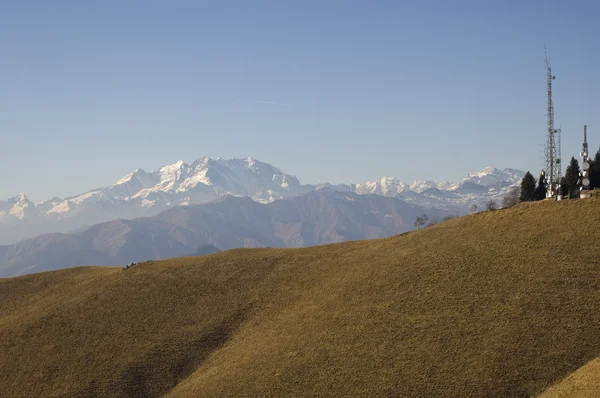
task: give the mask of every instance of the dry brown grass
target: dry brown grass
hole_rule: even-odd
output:
[[[539,396],[541,398],[597,398],[600,394],[600,358],[596,358],[579,369],[557,384],[552,386]]]
[[[287,396],[291,395],[444,396],[526,396],[536,395],[600,354],[600,279],[598,265],[600,254],[600,198],[523,204],[511,209],[482,213],[449,221],[415,232],[382,240],[355,242],[301,249],[243,249],[197,258],[182,258],[142,264],[131,269],[86,267],[0,280],[0,395],[7,396]],[[576,228],[581,217],[586,219],[587,228]]]

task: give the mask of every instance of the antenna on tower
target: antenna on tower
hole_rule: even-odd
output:
[[[581,189],[580,198],[590,198],[589,190],[590,182],[589,177],[590,161],[588,148],[587,137],[587,125],[584,125],[584,134],[583,149],[581,153],[582,159],[582,171],[580,175],[581,186],[580,191]]]
[[[555,161],[557,170],[556,187],[556,200],[562,200],[562,190],[561,186],[562,178],[562,166],[561,145],[562,125],[557,130],[557,157]]]
[[[558,194],[558,190],[560,182],[560,158],[559,151],[556,144],[556,140],[555,136],[558,134],[559,138],[558,139],[560,142],[560,135],[561,131],[554,128],[554,109],[552,95],[552,81],[556,78],[552,73],[551,66],[547,54],[546,46],[544,46],[545,56],[545,60],[547,75],[547,136],[545,150],[545,174],[548,185],[546,197],[551,198]]]

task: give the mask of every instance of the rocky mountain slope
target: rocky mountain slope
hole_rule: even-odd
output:
[[[131,219],[144,216],[153,216],[173,206],[203,203],[228,195],[246,196],[264,204],[279,199],[301,195],[322,187],[365,194],[376,194],[391,197],[395,196],[421,207],[463,214],[474,204],[481,208],[489,198],[501,199],[511,185],[518,184],[524,172],[510,169],[500,170],[489,167],[478,173],[470,174],[458,183],[423,181],[415,181],[409,185],[395,178],[387,177],[359,184],[339,185],[326,184],[314,185],[302,185],[294,175],[287,174],[275,167],[250,157],[242,159],[212,159],[203,156],[190,164],[181,161],[149,172],[139,169],[119,180],[113,185],[68,198],[54,198],[35,205],[23,193],[0,203],[0,244],[12,244],[22,239],[48,232],[69,232],[85,226],[117,219]]]

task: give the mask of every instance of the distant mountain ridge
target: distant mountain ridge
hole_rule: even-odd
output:
[[[201,246],[193,253],[189,256],[202,256],[206,255],[213,254],[220,252],[221,250],[216,247],[216,246],[209,244],[204,244]]]
[[[111,186],[90,191],[76,196],[65,198],[54,198],[35,205],[23,193],[0,203],[0,244],[13,243],[21,239],[47,232],[67,232],[84,226],[117,219],[131,219],[144,216],[152,216],[175,205],[182,205],[204,203],[226,195],[248,196],[258,202],[267,203],[274,200],[309,192],[315,188],[309,185],[302,185],[295,176],[284,173],[275,167],[250,157],[242,159],[211,159],[207,157],[202,157],[189,164],[182,161],[161,167],[151,172],[138,169],[124,177]]]
[[[273,166],[250,157],[239,159],[213,159],[202,157],[189,164],[181,161],[148,172],[138,169],[122,178],[113,185],[68,198],[54,198],[35,205],[24,193],[0,202],[0,244],[12,244],[22,239],[48,232],[68,232],[86,226],[117,219],[132,219],[144,216],[153,216],[173,206],[205,203],[226,195],[247,196],[260,203],[269,203],[276,200],[301,195],[325,187],[340,191],[348,191],[360,194],[376,194],[388,197],[397,197],[418,206],[464,214],[473,203],[481,207],[490,198],[501,199],[511,185],[519,183],[524,173],[513,169],[498,170],[490,166],[477,173],[471,173],[459,183],[427,181],[415,181],[409,185],[394,177],[384,177],[377,180],[359,184],[335,185],[327,183],[315,185],[301,183],[295,176],[285,173]]]
[[[302,247],[347,241],[386,237],[411,230],[416,216],[423,213],[423,209],[396,198],[336,191],[329,188],[322,188],[300,196],[261,204],[247,197],[227,196],[205,204],[175,206],[152,217],[137,218],[132,220],[116,220],[94,225],[73,234],[52,233],[25,240],[10,246],[0,246],[0,277],[8,277],[22,274],[83,265],[125,265],[130,263],[179,256],[208,254],[216,248],[223,250],[242,247]],[[432,211],[430,216],[444,216],[444,212]]]

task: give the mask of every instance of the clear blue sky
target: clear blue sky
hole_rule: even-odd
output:
[[[563,157],[579,153],[583,123],[590,124],[591,148],[600,147],[600,1],[307,1],[131,1],[46,1],[10,0],[0,3],[0,200],[24,191],[34,201],[71,195],[112,183],[138,167],[150,170],[181,159],[190,162],[203,155],[223,158],[253,156],[298,176],[302,182],[359,182],[385,175],[398,177],[408,182],[414,179],[456,179],[488,165],[529,169],[537,175],[542,168],[545,127],[545,78],[543,45],[547,44],[555,75],[556,123],[563,126]]]

